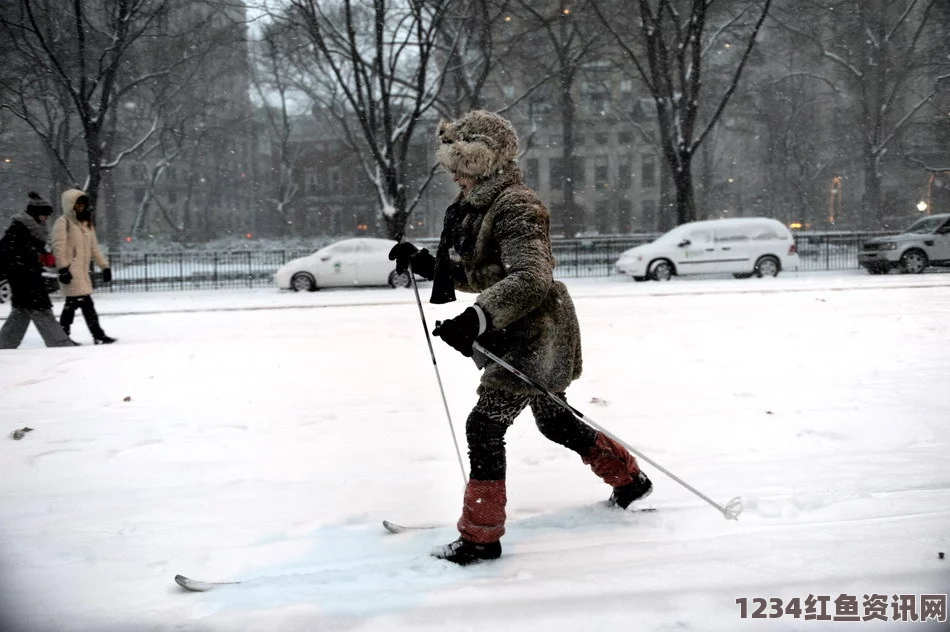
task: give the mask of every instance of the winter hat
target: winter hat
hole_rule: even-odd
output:
[[[441,121],[438,128],[440,143],[436,156],[440,164],[448,170],[461,176],[482,179],[487,178],[507,163],[515,159],[518,151],[518,140],[516,132],[509,121],[495,113],[484,110],[473,110],[454,121]]]
[[[42,215],[49,216],[53,215],[53,209],[51,204],[40,196],[37,192],[32,191],[27,194],[29,199],[26,210],[26,213],[35,219]]]

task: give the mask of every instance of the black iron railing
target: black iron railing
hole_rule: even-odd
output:
[[[274,286],[273,275],[280,266],[292,259],[310,254],[308,250],[270,250],[266,251],[152,253],[112,253],[110,257],[113,273],[113,283],[107,287],[99,287],[100,291],[159,291]],[[614,263],[625,250],[648,242],[658,236],[652,233],[618,237],[596,237],[576,239],[553,239],[553,250],[557,263],[556,276],[564,278],[601,277],[615,274]],[[816,233],[796,233],[796,242],[800,260],[800,270],[813,271],[858,269],[857,255],[865,240],[887,233]],[[419,240],[433,252],[437,244],[432,240]]]

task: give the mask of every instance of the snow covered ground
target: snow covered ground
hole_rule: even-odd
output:
[[[609,492],[573,454],[543,439],[526,414],[508,432],[509,523],[502,560],[461,569],[427,557],[431,547],[454,539],[463,481],[411,290],[370,289],[294,294],[269,290],[97,295],[103,325],[119,344],[93,348],[80,318],[73,329],[79,349],[45,349],[32,328],[20,350],[0,355],[0,630],[398,631],[765,630],[938,630],[948,623],[894,621],[895,606],[912,594],[919,615],[923,595],[947,595],[950,577],[950,516],[950,274],[876,277],[858,273],[786,275],[770,280],[701,279],[639,284],[620,278],[571,281],[585,344],[585,374],[567,393],[574,406],[718,502],[742,495],[746,509],[736,523],[647,465],[657,488],[648,502],[657,513],[622,513],[603,506]],[[435,340],[439,365],[459,441],[478,377],[470,362]],[[887,618],[851,623],[806,618],[808,595],[827,596],[827,616],[843,615],[850,596],[861,619],[878,612]],[[753,619],[756,598],[800,601],[801,615]],[[204,580],[247,580],[206,593],[186,593],[172,582],[176,572]],[[381,529],[380,520],[446,525],[431,531],[392,536]],[[424,308],[429,323],[455,315],[468,301]],[[23,425],[35,429],[18,441],[6,436]]]

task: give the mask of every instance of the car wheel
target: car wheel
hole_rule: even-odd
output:
[[[929,264],[928,259],[925,253],[919,250],[910,250],[902,255],[900,262],[900,268],[903,273],[914,274],[918,274],[923,272]]]
[[[733,273],[733,277],[737,279],[747,279],[752,277],[754,273]]]
[[[4,279],[0,279],[0,303],[5,303],[10,301],[12,296],[12,289],[8,280]]]
[[[868,266],[867,270],[869,274],[877,275],[886,274],[888,270],[886,267],[878,266]]]
[[[664,260],[659,260],[653,267],[650,275],[653,280],[660,281],[669,281],[673,273],[673,268],[671,262]]]
[[[292,277],[290,285],[292,290],[297,291],[307,291],[312,292],[317,290],[317,286],[314,278],[311,274],[304,272],[299,272]]]
[[[399,273],[395,270],[390,272],[388,279],[388,284],[393,288],[408,288],[411,284],[411,279],[408,272]]]
[[[777,276],[780,270],[780,262],[773,256],[767,255],[760,258],[756,263],[754,274],[758,277],[773,277]]]

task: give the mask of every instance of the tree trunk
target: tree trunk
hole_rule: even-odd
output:
[[[681,151],[678,170],[673,173],[673,182],[676,194],[676,216],[678,225],[696,220],[696,212],[692,178],[691,156],[688,151]]]
[[[575,143],[575,104],[573,98],[572,91],[574,76],[573,70],[567,69],[560,74],[560,106],[562,122],[562,162],[564,171],[563,194],[563,209],[564,219],[563,223],[565,235],[571,237],[575,236],[583,229],[584,220],[577,207],[575,195],[575,183],[576,175],[574,159]]]
[[[658,162],[660,169],[660,195],[658,207],[654,225],[649,227],[651,231],[656,230],[660,232],[667,232],[676,226],[675,199],[670,166],[666,161]]]
[[[866,146],[864,150],[864,185],[863,208],[860,224],[865,229],[882,229],[885,212],[881,198],[881,180],[878,168],[879,164],[878,157],[871,148]]]

